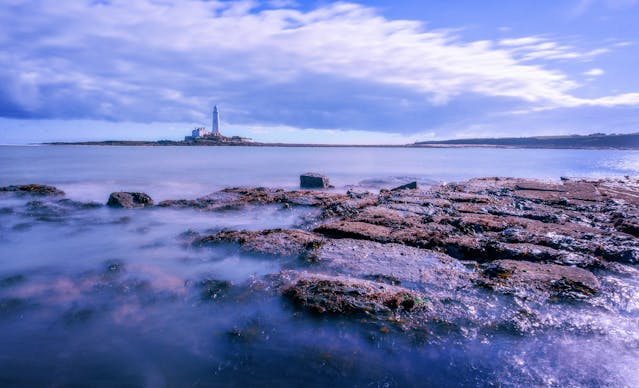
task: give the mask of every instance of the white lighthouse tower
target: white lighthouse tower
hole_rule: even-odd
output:
[[[220,136],[220,125],[219,112],[217,106],[215,105],[213,110],[212,119],[212,130],[211,134],[214,136]]]

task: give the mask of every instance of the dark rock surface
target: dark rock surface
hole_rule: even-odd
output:
[[[314,173],[307,173],[300,175],[300,188],[305,189],[324,189],[329,188],[330,185],[328,177],[320,174]]]
[[[396,187],[391,189],[391,191],[395,191],[412,189],[416,189],[418,188],[417,183],[418,182],[415,181],[402,185]]]
[[[153,201],[150,196],[144,193],[136,192],[115,192],[110,194],[107,204],[107,206],[111,207],[120,208],[127,208],[144,207],[153,206]]]
[[[27,184],[25,185],[12,185],[8,186],[0,187],[0,192],[11,192],[19,194],[27,194],[39,196],[57,196],[66,195],[63,191],[53,186],[44,185],[38,184]]]

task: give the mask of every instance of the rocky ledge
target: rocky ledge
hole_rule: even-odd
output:
[[[563,179],[559,181],[542,181],[506,178],[485,178],[418,189],[409,187],[376,193],[293,191],[265,189],[230,189],[194,201],[164,201],[160,206],[190,206],[213,211],[227,205],[239,207],[251,204],[279,204],[285,206],[312,206],[322,210],[314,222],[302,229],[279,229],[259,231],[225,231],[195,238],[193,244],[198,247],[222,243],[237,244],[243,251],[298,258],[302,269],[287,270],[272,277],[281,293],[295,305],[318,314],[364,317],[373,322],[398,323],[401,328],[423,329],[434,324],[455,327],[460,321],[473,322],[483,327],[537,327],[550,305],[559,308],[577,303],[602,307],[602,293],[615,293],[602,287],[601,272],[631,272],[639,261],[639,211],[639,180],[627,177],[616,179]],[[497,309],[493,298],[511,298],[511,308]]]
[[[375,324],[422,331],[473,327],[488,330],[499,327],[513,328],[518,331],[551,326],[570,328],[580,314],[593,314],[614,310],[623,318],[623,301],[633,297],[624,294],[623,278],[610,279],[610,274],[635,278],[639,261],[639,179],[627,177],[611,179],[563,179],[559,181],[543,181],[509,178],[484,178],[420,188],[412,184],[378,192],[290,191],[266,188],[229,188],[198,199],[170,200],[156,204],[144,193],[114,193],[109,200],[110,206],[191,208],[203,211],[219,212],[258,206],[300,207],[316,209],[295,229],[271,229],[258,231],[224,230],[208,235],[187,233],[182,236],[194,250],[220,244],[235,246],[242,251],[287,260],[282,272],[262,277],[260,290],[276,291],[298,308],[320,315],[350,317]],[[0,188],[21,195],[27,193],[60,194],[59,190],[46,186],[31,185]],[[202,291],[216,298],[232,287],[209,278]],[[568,314],[574,321],[562,319],[562,312],[579,307],[579,314]]]

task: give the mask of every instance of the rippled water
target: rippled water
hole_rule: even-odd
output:
[[[0,195],[0,386],[222,386],[281,385],[394,386],[490,385],[511,386],[639,386],[639,282],[636,274],[599,273],[605,292],[591,304],[534,306],[534,301],[514,302],[510,297],[486,298],[487,303],[496,306],[539,309],[542,322],[522,320],[520,330],[478,328],[470,324],[455,329],[438,327],[419,336],[334,317],[317,318],[294,308],[268,286],[263,277],[288,268],[304,268],[304,264],[293,258],[248,255],[231,246],[192,248],[187,242],[190,233],[211,233],[224,229],[253,229],[304,226],[311,210],[262,207],[213,213],[166,209],[111,209],[101,206],[80,206],[70,201]],[[64,189],[72,200],[104,202],[110,190],[143,190],[157,199],[193,198],[226,186],[253,185],[295,187],[299,173],[309,170],[327,173],[340,191],[350,184],[377,188],[416,178],[422,182],[492,175],[556,178],[562,175],[596,176],[638,173],[637,153],[609,151],[358,149],[39,147],[0,147],[0,185],[35,182],[52,184]],[[228,282],[229,290],[206,289],[207,281]]]

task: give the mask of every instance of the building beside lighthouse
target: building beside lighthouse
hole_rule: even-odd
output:
[[[206,144],[239,144],[253,141],[248,138],[237,136],[227,137],[222,135],[220,131],[221,126],[220,123],[220,114],[217,105],[215,105],[212,112],[211,131],[208,133],[204,127],[200,127],[196,128],[192,131],[191,136],[185,136],[185,141],[190,142],[200,142]]]

